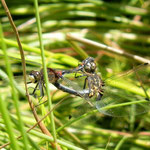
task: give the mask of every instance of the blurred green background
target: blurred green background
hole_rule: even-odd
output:
[[[46,61],[48,67],[64,69],[70,69],[77,66],[84,58],[82,53],[72,46],[70,42],[66,38],[66,34],[72,34],[77,37],[86,38],[116,48],[121,49],[130,54],[140,56],[149,60],[150,56],[150,0],[120,0],[122,1],[113,0],[39,0],[39,7],[43,39]],[[77,148],[93,150],[146,150],[150,149],[150,113],[146,113],[142,115],[117,118],[107,116],[99,112],[92,113],[92,109],[90,109],[80,97],[71,96],[54,111],[56,126],[57,138],[65,142],[61,149],[77,149]],[[6,2],[13,18],[14,22],[18,29],[25,53],[27,69],[27,75],[32,70],[41,70],[41,60],[34,4],[32,0],[13,1],[7,0]],[[0,4],[0,18],[7,47],[7,55],[9,56],[11,64],[11,69],[15,77],[19,100],[19,105],[22,119],[26,127],[30,127],[34,125],[35,121],[25,96],[24,91],[20,54],[18,48],[15,36],[7,16],[1,3]],[[142,63],[134,59],[130,59],[123,55],[122,56],[106,51],[103,49],[93,47],[82,43],[76,42],[77,45],[82,48],[87,55],[94,57],[97,63],[98,67],[97,71],[101,73],[103,80],[117,73],[126,71]],[[20,135],[17,123],[16,110],[13,103],[8,80],[2,47],[2,41],[0,38],[0,92],[5,102],[11,119],[13,124],[15,138]],[[36,149],[31,143],[37,144],[40,149],[53,149],[46,138],[40,136],[40,131],[37,126],[34,134],[28,134],[32,141],[28,147]],[[9,140],[6,127],[0,113],[0,146],[8,142]],[[50,85],[52,100],[54,105],[68,95]],[[149,92],[150,74],[150,68],[148,67],[140,73],[140,78]],[[44,116],[48,110],[47,103],[36,108],[39,116],[40,117]],[[51,132],[51,123],[49,119],[44,120],[45,125]],[[24,149],[23,141],[18,139],[18,144],[21,149]],[[67,147],[67,144],[78,146],[75,148]],[[123,90],[129,92],[128,89],[133,88],[129,86]],[[38,105],[38,99],[33,102]],[[10,150],[10,145],[5,148]],[[86,114],[80,118],[77,117]],[[46,96],[43,100],[42,101],[46,100]],[[133,82],[139,82],[135,80]]]

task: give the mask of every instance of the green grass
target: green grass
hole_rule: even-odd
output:
[[[31,1],[18,1],[14,0],[13,3],[6,0],[15,24],[18,28],[21,42],[25,54],[26,64],[26,73],[29,74],[31,70],[39,70],[44,67],[47,95],[40,102],[49,99],[49,102],[42,105],[36,108],[37,115],[40,119],[58,103],[65,98],[42,123],[55,138],[51,137],[43,133],[38,126],[34,127],[30,132],[26,133],[29,128],[35,125],[36,121],[26,99],[21,62],[22,62],[19,51],[19,47],[15,38],[15,35],[3,8],[0,4],[0,18],[2,29],[0,33],[0,147],[10,141],[11,145],[6,146],[6,149],[53,149],[55,144],[54,141],[57,142],[61,149],[80,149],[99,150],[103,149],[112,150],[120,150],[131,149],[146,150],[150,149],[149,138],[150,126],[150,112],[140,115],[134,117],[134,108],[130,116],[120,117],[110,117],[103,114],[92,108],[80,97],[74,96],[67,97],[67,94],[49,85],[46,73],[46,67],[65,69],[75,68],[84,59],[89,56],[94,57],[98,67],[97,72],[101,73],[102,78],[111,90],[104,98],[114,100],[122,98],[126,101],[101,108],[104,111],[116,109],[122,111],[122,107],[126,107],[136,103],[142,105],[145,101],[142,99],[147,96],[141,86],[141,82],[149,95],[149,90],[150,68],[149,66],[137,71],[137,76],[136,74],[118,79],[117,73],[124,73],[140,64],[150,60],[149,48],[150,44],[149,39],[149,29],[150,18],[148,10],[149,6],[149,1],[135,0],[127,1],[123,0],[118,3],[118,1],[90,0],[62,0],[61,2],[57,0],[49,2],[37,0]],[[101,43],[120,50],[123,50],[127,53],[119,55],[114,52],[102,48],[94,42]],[[38,100],[30,96],[35,106],[38,104]],[[141,98],[139,101],[134,101],[134,97]],[[22,139],[16,139],[19,135],[23,135]],[[35,85],[31,84],[27,87],[34,87]],[[75,39],[68,35],[74,35]],[[146,102],[148,108],[150,103]],[[112,82],[113,78],[117,82]],[[114,77],[109,79],[110,75]]]

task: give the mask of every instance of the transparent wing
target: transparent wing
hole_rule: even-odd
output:
[[[73,73],[69,73],[71,74],[67,74],[63,76],[64,77],[60,79],[59,82],[60,84],[64,85],[72,90],[72,89],[75,90],[78,94],[78,96],[82,97],[84,99],[92,106],[94,106],[94,103],[93,105],[91,99],[92,101],[92,99],[88,97],[89,92],[88,88],[84,89],[84,85],[86,81],[85,80],[86,77],[83,77],[75,78],[75,74]]]
[[[60,78],[58,82],[71,90],[73,90],[77,92],[79,97],[75,96],[77,97],[71,98],[72,100],[67,101],[66,104],[64,103],[66,106],[70,106],[70,108],[73,108],[71,113],[70,114],[71,117],[70,118],[78,117],[89,111],[90,111],[95,108],[96,108],[95,105],[88,96],[89,93],[87,92],[89,91],[86,87],[86,89],[83,89],[85,81],[85,77],[75,78],[75,74],[73,73],[68,73],[70,74],[66,74],[61,78]],[[73,93],[71,92],[67,92],[71,94]],[[85,101],[82,100],[84,99]],[[95,98],[94,101],[95,103]],[[86,92],[84,92],[85,90]],[[69,110],[69,107],[68,108]]]
[[[147,112],[150,108],[150,102],[147,100],[146,100],[144,96],[136,95],[132,93],[129,93],[123,90],[115,88],[106,88],[102,99],[96,102],[96,107],[101,113],[112,116],[120,116],[135,115],[141,114]]]
[[[96,104],[96,108],[101,112],[104,114],[112,116],[123,116],[132,115],[130,114],[136,115],[144,113],[148,111],[149,111],[150,103],[148,99],[150,95],[149,90],[149,80],[148,73],[147,73],[150,68],[146,65],[147,66],[143,65],[143,67],[141,66],[127,72],[127,74],[123,74],[121,77],[115,76],[107,80],[105,84],[104,90],[104,94],[101,100],[97,101]]]

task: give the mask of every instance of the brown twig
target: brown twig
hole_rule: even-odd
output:
[[[3,6],[8,17],[14,32],[16,35],[17,42],[18,44],[21,57],[22,61],[23,73],[24,81],[26,93],[27,98],[31,109],[33,113],[34,117],[38,124],[38,125],[43,133],[47,135],[52,137],[51,133],[48,130],[42,122],[40,122],[40,120],[37,114],[33,104],[30,98],[27,87],[26,71],[26,66],[24,53],[21,43],[19,36],[18,30],[17,29],[14,23],[9,10],[5,1],[6,0],[1,0]],[[55,147],[55,143],[51,142],[52,147]],[[58,147],[56,148],[60,149],[62,148]]]
[[[88,45],[99,48],[103,49],[110,52],[115,53],[115,54],[124,56],[135,60],[143,63],[147,63],[150,64],[150,60],[137,55],[135,55],[131,54],[119,49],[108,46],[104,44],[100,43],[87,39],[81,37],[77,37],[73,35],[69,34],[67,34],[67,38],[68,40],[72,40],[80,42],[85,44]]]

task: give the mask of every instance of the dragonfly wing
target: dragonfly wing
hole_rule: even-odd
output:
[[[94,106],[94,105],[91,100],[92,100],[92,99],[88,97],[89,93],[89,89],[88,88],[86,89],[83,88],[85,83],[85,77],[77,78],[74,77],[70,79],[70,78],[63,76],[59,81],[60,84],[64,85],[69,88],[72,89],[78,93],[78,96],[82,97],[84,99],[92,106]],[[72,93],[70,92],[70,94],[74,94]],[[75,93],[74,95],[76,95]]]
[[[150,101],[147,101],[144,96],[136,95],[135,94],[126,92],[123,90],[115,88],[112,89],[108,88],[110,89],[105,89],[104,94],[102,99],[98,101],[96,101],[96,108],[102,113],[111,116],[117,116],[115,117],[132,115],[138,115],[144,113],[148,111],[150,106]]]
[[[128,71],[127,75],[123,74],[125,75],[118,77],[113,76],[115,77],[109,79],[105,82],[104,93],[102,99],[96,102],[96,106],[99,111],[107,115],[114,116],[125,116],[133,114],[136,115],[144,113],[148,111],[150,106],[150,101],[145,99],[148,99],[150,95],[147,91],[149,86],[145,84],[149,83],[147,82],[143,82],[143,79],[148,81],[149,78],[145,72],[148,66],[145,69],[145,64],[143,68],[141,67],[136,70],[136,69],[133,71]]]

